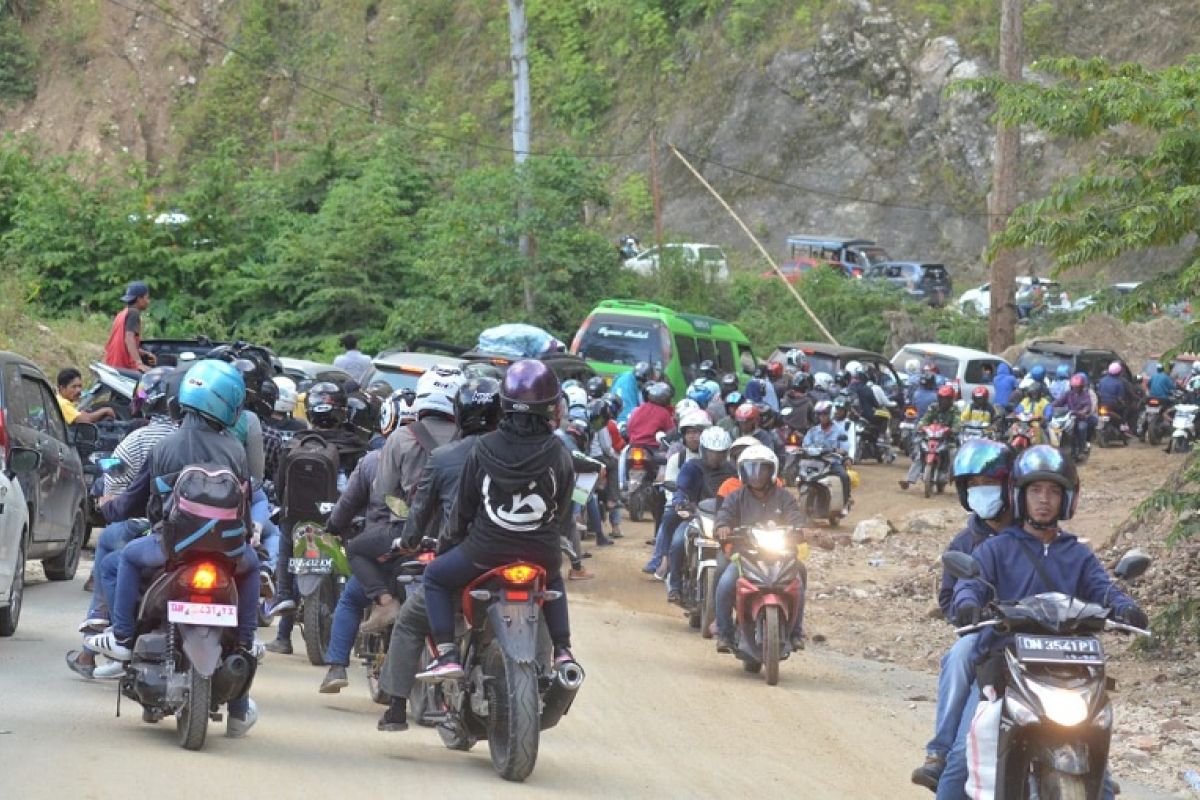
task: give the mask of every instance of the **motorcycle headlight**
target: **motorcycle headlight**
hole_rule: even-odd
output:
[[[782,554],[787,552],[787,537],[785,529],[775,528],[769,528],[765,529],[753,528],[752,533],[755,544],[760,549],[776,554]]]
[[[1030,682],[1030,687],[1041,703],[1046,717],[1058,724],[1067,727],[1079,725],[1088,718],[1088,700],[1087,693],[1083,691],[1045,686]]]

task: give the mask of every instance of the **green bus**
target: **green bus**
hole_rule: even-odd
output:
[[[738,328],[726,322],[707,316],[682,313],[660,305],[641,301],[612,299],[601,302],[584,321],[573,340],[571,352],[583,358],[610,383],[617,376],[629,370],[639,361],[662,364],[666,378],[674,388],[676,400],[683,397],[701,362],[711,359],[719,374],[733,373],[738,375],[743,385],[748,377],[752,376],[757,363],[747,338]]]

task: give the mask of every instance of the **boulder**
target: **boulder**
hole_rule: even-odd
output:
[[[862,521],[857,524],[851,537],[852,542],[859,544],[871,542],[882,542],[895,531],[890,521],[880,515]]]
[[[961,520],[962,515],[945,509],[932,509],[914,512],[906,516],[901,523],[901,529],[908,533],[918,534],[939,533],[943,532]]]

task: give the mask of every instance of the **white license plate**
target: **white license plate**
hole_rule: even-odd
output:
[[[236,627],[238,623],[237,606],[232,605],[170,601],[168,608],[168,621],[175,623],[224,627]]]
[[[333,558],[296,558],[294,557],[289,559],[289,571],[294,574],[330,574],[333,569]]]

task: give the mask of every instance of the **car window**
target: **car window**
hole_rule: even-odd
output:
[[[1169,373],[1172,379],[1178,382],[1181,382],[1189,378],[1191,374],[1191,362],[1179,360],[1176,360],[1173,364]]]
[[[715,364],[717,356],[714,344],[711,339],[703,338],[697,338],[697,342],[699,347],[699,357],[701,361],[706,360],[712,360]]]
[[[742,344],[739,347],[739,357],[742,373],[753,375],[756,365],[756,361],[748,345]]]
[[[966,368],[963,378],[965,382],[975,384],[987,384],[991,383],[994,377],[996,368],[1000,362],[996,360],[980,359],[975,359],[967,362]],[[991,367],[991,376],[984,376],[984,367]]]
[[[630,321],[626,318],[618,321],[593,318],[580,340],[578,355],[587,360],[619,365],[632,366],[641,361],[649,363],[661,358],[660,332],[655,322]]]
[[[885,273],[885,277],[892,279],[900,279],[904,278],[904,267],[897,265],[891,265],[883,268]]]
[[[56,398],[45,383],[34,382],[40,387],[42,402],[46,411],[45,416],[48,434],[65,444],[69,442],[66,426]]]
[[[14,424],[24,424],[26,411],[24,399],[22,394],[20,373],[15,365],[7,365],[4,371],[4,390],[3,397],[5,401],[8,420]]]
[[[737,367],[734,360],[732,344],[728,341],[716,340],[717,360],[718,368],[721,373],[727,373],[736,372]]]
[[[20,379],[20,393],[24,400],[25,411],[24,418],[24,424],[42,433],[50,434],[49,410],[39,384],[35,379],[22,375]]]
[[[678,354],[680,364],[686,375],[690,374],[690,370],[696,366],[699,362],[697,343],[695,338],[679,334],[675,334],[674,338],[676,351]]]
[[[959,361],[952,357],[905,349],[905,358],[916,358],[920,363],[922,369],[931,365],[936,367],[939,374],[945,378],[952,379],[958,377]]]
[[[698,249],[698,257],[701,262],[720,262],[725,260],[724,252],[719,248],[715,247],[702,247]]]
[[[1033,351],[1027,350],[1018,357],[1017,365],[1024,369],[1027,373],[1035,366],[1043,366],[1048,374],[1053,375],[1061,363],[1072,367],[1072,361],[1071,357],[1040,351]]]

